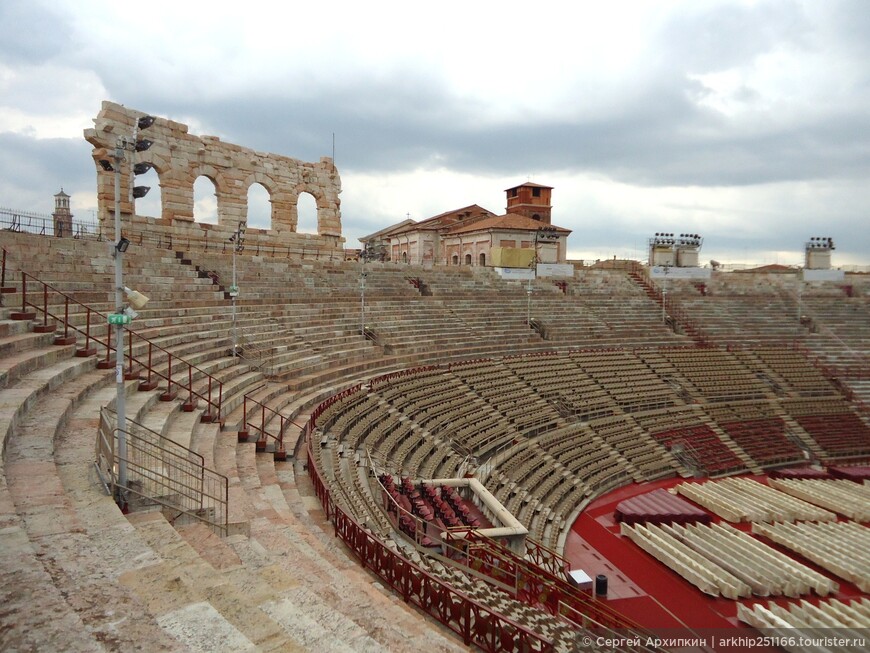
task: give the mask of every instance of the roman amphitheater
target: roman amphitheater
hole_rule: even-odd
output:
[[[30,229],[20,221],[3,223],[0,325],[0,421],[3,445],[0,472],[0,651],[576,651],[669,649],[652,640],[674,635],[703,642],[696,650],[732,650],[715,637],[828,631],[856,639],[870,627],[870,466],[870,275],[856,272],[817,281],[800,270],[708,271],[706,279],[656,276],[648,265],[626,259],[573,265],[570,277],[509,280],[488,266],[402,263],[346,257],[341,234],[340,180],[330,158],[311,164],[190,135],[183,125],[159,118],[148,131],[155,144],[138,159],[152,164],[161,178],[162,216],[136,216],[129,191],[133,175],[120,171],[112,147],[138,114],[107,102],[86,137],[93,147],[101,219],[97,231]],[[240,231],[247,187],[265,185],[272,199],[273,229]],[[218,188],[219,225],[193,221],[192,182],[203,174]],[[296,202],[303,191],[317,202],[318,235],[297,234]],[[119,353],[111,320],[133,315]],[[117,261],[123,261],[126,315],[116,301]],[[867,646],[801,647],[782,639],[788,650],[867,650]],[[120,207],[123,242],[113,229],[113,201]]]

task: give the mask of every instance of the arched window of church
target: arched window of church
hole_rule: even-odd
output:
[[[472,261],[472,255],[469,253],[465,255],[465,265],[471,265]]]
[[[533,214],[532,217],[533,220],[537,221],[541,221],[541,218],[539,214]]]
[[[194,221],[198,223],[216,224],[219,222],[218,217],[218,210],[216,188],[214,182],[209,178],[205,176],[199,176],[194,183]]]
[[[452,257],[452,264],[454,265],[458,265],[459,263],[459,256],[456,254],[455,253]]]
[[[406,251],[403,251],[402,254],[402,259],[403,263],[407,263],[408,260],[408,256]]]
[[[484,253],[480,253],[479,258],[479,265],[481,266],[485,266],[486,264],[486,254]]]

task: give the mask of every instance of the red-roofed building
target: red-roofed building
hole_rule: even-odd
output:
[[[506,190],[507,206],[505,215],[498,215],[476,204],[443,213],[419,222],[407,220],[360,239],[366,245],[384,245],[391,261],[413,264],[436,264],[481,266],[493,265],[493,250],[512,250],[521,249],[534,251],[534,259],[540,263],[566,263],[568,229],[551,225],[551,187],[527,183]]]

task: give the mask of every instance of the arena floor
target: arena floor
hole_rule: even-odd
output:
[[[566,539],[564,554],[574,569],[582,569],[593,579],[600,573],[608,577],[608,594],[604,599],[615,609],[644,627],[656,631],[674,629],[681,631],[703,633],[709,629],[719,633],[724,629],[733,629],[735,633],[754,634],[756,630],[737,620],[737,602],[723,597],[716,598],[705,594],[642,550],[626,537],[620,536],[619,525],[614,518],[614,510],[620,501],[660,488],[670,488],[686,479],[671,478],[649,483],[628,485],[617,489],[591,503],[575,521]],[[866,596],[854,585],[801,558],[804,564],[838,581],[840,591],[828,598],[845,599]],[[775,601],[785,605],[794,600],[780,598]],[[749,530],[749,524],[737,524],[741,530]],[[803,597],[815,603],[818,597]],[[759,600],[765,603],[774,600],[766,597]],[[762,481],[765,476],[748,476]],[[787,553],[786,549],[774,545],[776,549]],[[750,605],[758,600],[746,599]]]

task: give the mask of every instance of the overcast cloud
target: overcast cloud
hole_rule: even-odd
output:
[[[569,251],[576,258],[644,257],[644,243],[655,231],[698,232],[707,238],[702,256],[730,262],[801,263],[803,242],[812,235],[832,236],[838,245],[834,263],[870,265],[867,198],[870,181],[870,3],[863,0],[695,0],[599,2],[367,2],[147,2],[3,0],[0,4],[0,206],[50,213],[53,194],[63,185],[78,217],[89,217],[96,207],[94,166],[82,135],[105,99],[189,124],[193,133],[218,135],[226,141],[311,161],[332,153],[332,134],[343,184],[342,213],[347,246],[357,246],[356,238],[407,216],[418,219],[472,203],[503,212],[504,189],[528,179],[554,186],[554,222],[573,230]]]

